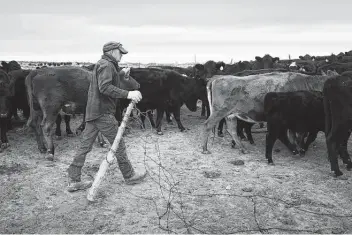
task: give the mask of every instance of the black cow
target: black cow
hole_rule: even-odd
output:
[[[196,64],[193,68],[193,76],[194,78],[199,79],[199,83],[201,86],[201,90],[199,98],[202,102],[202,105],[201,116],[205,116],[205,112],[207,112],[207,116],[208,118],[210,114],[209,103],[207,96],[207,92],[206,87],[207,83],[211,77],[217,74],[223,74],[223,72],[222,72],[226,67],[225,63],[221,61],[217,62],[210,60],[203,64]]]
[[[15,119],[19,119],[17,112],[17,108],[23,110],[23,114],[26,119],[28,119],[30,114],[30,110],[29,108],[27,94],[25,84],[25,80],[26,76],[30,73],[30,70],[25,70],[19,69],[21,70],[15,70],[8,73],[9,76],[14,82],[15,95],[13,97],[11,101],[12,105],[12,109],[11,116],[14,115]]]
[[[186,104],[187,108],[192,111],[196,111],[197,107],[196,104],[199,96],[200,90],[199,80],[182,75],[179,73],[169,69],[149,68],[131,68],[130,74],[140,85],[140,89],[143,99],[137,104],[137,108],[143,113],[145,113],[149,110],[157,109],[157,118],[155,126],[158,134],[163,134],[161,130],[161,123],[164,112],[168,110],[173,114],[180,130],[184,132],[185,128],[180,121],[180,109],[183,104]],[[121,100],[121,112],[128,103]],[[145,115],[141,115],[142,123],[145,119]],[[149,117],[152,123],[152,116]]]
[[[286,135],[288,129],[298,133],[309,133],[307,140],[301,151],[302,155],[307,150],[309,146],[316,138],[318,131],[324,131],[324,114],[323,97],[322,92],[316,91],[313,92],[309,91],[295,91],[293,92],[270,92],[265,95],[264,102],[264,112],[267,122],[267,128],[268,132],[266,136],[266,153],[265,155],[269,164],[273,164],[272,155],[272,149],[277,138],[278,139],[283,140],[285,145],[289,146],[294,153],[298,153],[297,148],[290,143],[287,143],[287,139],[282,137]]]
[[[13,82],[5,71],[1,70],[0,71],[0,122],[1,134],[0,132],[1,138],[1,147],[0,152],[4,148],[8,147],[9,145],[7,135],[7,131],[10,123],[11,103],[11,98],[13,97],[14,93],[14,84]]]
[[[54,68],[49,68],[38,70],[33,70],[26,78],[26,84],[30,107],[30,116],[26,125],[33,128],[35,132],[39,150],[43,152],[47,151],[49,153],[48,160],[53,160],[54,150],[53,141],[50,134],[53,125],[62,106],[68,102],[73,102],[86,107],[89,83],[93,73],[80,67],[66,66],[62,66]],[[121,88],[127,90],[133,90],[138,89],[139,85],[131,76],[129,79],[121,79]],[[47,144],[47,148],[44,144],[44,138]]]
[[[328,152],[328,157],[331,165],[331,169],[337,177],[344,174],[339,170],[337,155],[339,154],[342,158],[344,163],[347,164],[347,169],[352,170],[352,163],[349,155],[347,151],[347,142],[351,133],[352,123],[352,75],[347,73],[343,75],[328,79],[325,83],[323,88],[325,117],[325,133]]]
[[[16,61],[11,61],[7,63],[8,62],[2,61],[1,63],[2,67],[2,71],[3,70],[7,73],[11,71],[18,70],[22,69],[21,68],[20,64]]]

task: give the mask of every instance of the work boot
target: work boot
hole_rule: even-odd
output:
[[[138,184],[139,183],[146,177],[147,173],[147,171],[146,171],[142,173],[138,173],[134,172],[133,176],[129,178],[125,179],[125,183],[128,185]]]
[[[82,167],[80,166],[76,166],[71,164],[67,171],[68,171],[69,179],[70,177],[68,188],[67,186],[67,191],[70,192],[72,192],[80,190],[84,190],[92,186],[92,181],[87,181],[81,182],[81,171]]]
[[[67,190],[68,192],[72,192],[80,190],[84,190],[91,187],[93,182],[91,181],[82,181],[84,182],[79,181],[75,181],[71,179],[70,180],[68,187],[67,185]]]

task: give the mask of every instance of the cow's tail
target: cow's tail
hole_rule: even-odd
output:
[[[36,70],[32,70],[27,76],[25,80],[25,83],[27,92],[27,96],[30,109],[30,114],[27,123],[25,128],[24,126],[24,131],[28,129],[31,125],[33,121],[34,110],[33,95],[33,89],[32,84],[33,76],[34,78],[37,74],[37,72]]]
[[[213,112],[212,101],[212,85],[213,81],[209,81],[207,85],[207,95],[209,106],[210,116]]]

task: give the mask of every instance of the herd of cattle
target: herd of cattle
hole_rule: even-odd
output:
[[[207,116],[204,126],[202,142],[203,153],[208,153],[207,142],[209,134],[218,123],[218,135],[223,136],[223,125],[226,121],[227,129],[233,140],[233,144],[238,146],[244,154],[246,150],[241,142],[245,137],[242,133],[244,129],[250,143],[254,143],[251,133],[251,127],[256,123],[267,122],[266,149],[265,155],[269,164],[273,164],[272,151],[274,143],[278,139],[295,154],[304,154],[315,139],[319,131],[325,132],[328,154],[332,170],[337,177],[343,175],[338,166],[338,155],[340,155],[348,170],[352,170],[352,163],[347,151],[347,143],[351,132],[352,122],[352,50],[338,55],[322,56],[302,56],[298,59],[283,60],[266,55],[262,58],[257,56],[254,61],[240,61],[234,64],[210,61],[186,68],[171,66],[158,66],[143,68],[131,68],[129,79],[121,79],[121,88],[127,90],[140,90],[144,99],[136,105],[141,113],[146,113],[157,133],[162,135],[161,124],[165,112],[168,122],[172,113],[181,132],[185,130],[180,118],[180,109],[183,104],[192,112],[196,111],[198,99],[202,101],[202,116]],[[23,115],[27,120],[27,127],[33,127],[40,152],[48,154],[48,160],[54,157],[54,147],[52,133],[54,123],[56,123],[56,135],[61,136],[60,126],[63,113],[66,126],[66,135],[73,135],[70,125],[70,114],[83,113],[83,120],[77,131],[82,131],[85,127],[84,116],[90,79],[95,66],[72,66],[38,67],[32,70],[24,70],[16,61],[2,62],[0,69],[0,109],[1,149],[9,147],[6,131],[12,128],[11,122],[12,118],[18,119],[17,110],[23,110]],[[115,116],[119,122],[122,118],[122,113],[129,101],[125,99],[116,100],[118,104]],[[156,124],[153,119],[152,110],[157,110]],[[144,127],[145,115],[140,115]],[[289,141],[288,134],[292,137],[293,141]]]

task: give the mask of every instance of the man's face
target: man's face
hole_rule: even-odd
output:
[[[123,54],[121,53],[119,49],[114,49],[112,52],[112,56],[119,62],[120,62]]]

